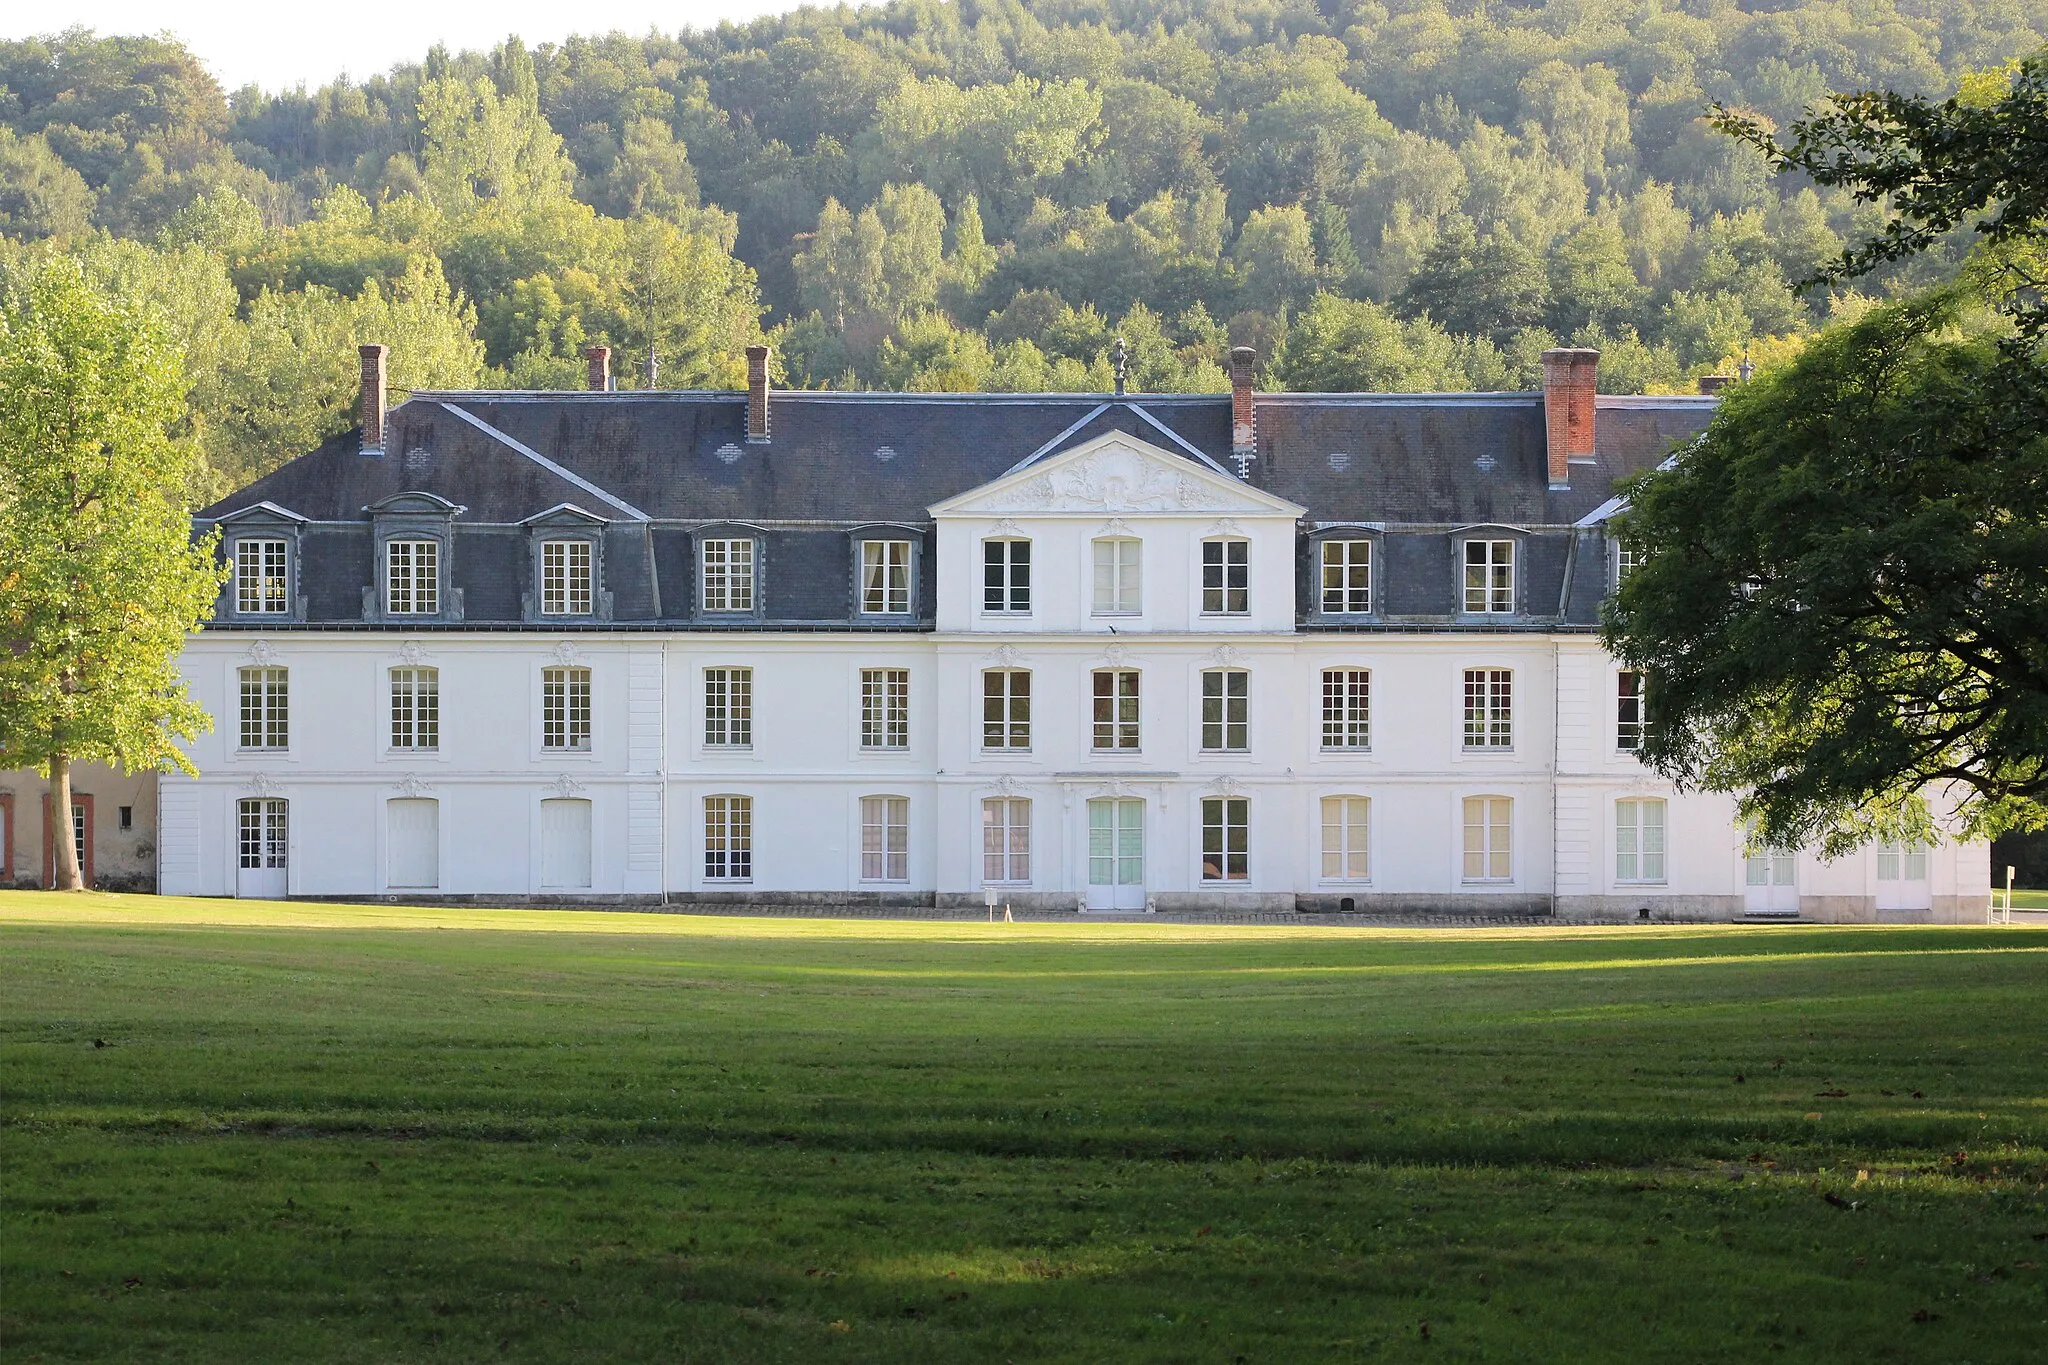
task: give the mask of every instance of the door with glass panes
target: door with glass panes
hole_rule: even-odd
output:
[[[1750,855],[1746,861],[1746,882],[1745,911],[1751,914],[1796,914],[1799,908],[1796,881],[1796,853],[1790,850],[1767,848]]]
[[[288,801],[278,798],[249,798],[237,802],[238,861],[235,894],[242,898],[281,899],[287,895]]]
[[[1886,844],[1878,846],[1876,908],[1880,910],[1921,910],[1931,908],[1932,902],[1928,868],[1928,850],[1925,845],[1915,844],[1899,845]]]
[[[1145,906],[1144,873],[1144,802],[1138,798],[1098,798],[1088,801],[1088,874],[1087,905],[1090,910],[1143,910]]]

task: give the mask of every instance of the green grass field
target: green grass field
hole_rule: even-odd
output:
[[[9,1360],[459,1361],[2041,1361],[2048,1338],[2048,936],[2039,928],[1452,930],[792,921],[561,912],[423,910],[0,893],[0,1341]]]

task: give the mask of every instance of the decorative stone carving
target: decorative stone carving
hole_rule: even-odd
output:
[[[419,667],[426,657],[422,646],[416,641],[409,640],[402,643],[396,653],[402,664],[409,667]]]
[[[1245,667],[1246,659],[1241,650],[1232,645],[1221,645],[1207,656],[1216,666],[1235,669]]]
[[[1225,775],[1214,780],[1210,785],[1210,791],[1217,796],[1232,797],[1242,795],[1245,789],[1244,784],[1238,779],[1232,776]]]
[[[1024,785],[1012,775],[1003,775],[990,784],[987,790],[991,795],[1001,797],[1018,797],[1024,795]]]
[[[398,791],[404,796],[410,798],[418,798],[425,795],[431,790],[431,786],[414,773],[405,773],[395,785]]]
[[[1005,517],[995,522],[989,534],[993,538],[1010,538],[1021,537],[1024,533],[1020,525],[1013,519]]]
[[[1113,517],[1107,521],[1098,533],[1098,537],[1107,538],[1119,538],[1128,537],[1133,534],[1132,529],[1127,521],[1121,517]]]
[[[1056,467],[996,496],[1000,510],[1143,512],[1181,511],[1198,506],[1216,496],[1196,481],[1126,447],[1109,445],[1071,464]]]
[[[566,774],[562,774],[546,785],[545,790],[556,798],[569,798],[583,791],[583,786]]]
[[[252,663],[258,666],[268,666],[274,664],[278,657],[276,647],[267,640],[258,638],[249,646],[248,656]]]
[[[1225,517],[1219,519],[1209,527],[1205,534],[1211,536],[1228,536],[1235,537],[1243,534],[1238,522],[1233,518]]]
[[[557,643],[553,648],[550,656],[558,665],[577,665],[583,662],[582,654],[572,641],[564,640]]]
[[[1103,665],[1108,668],[1119,669],[1128,667],[1131,661],[1131,652],[1127,646],[1113,643],[1106,647],[1101,657]]]
[[[1019,667],[1022,657],[1020,651],[1013,645],[1004,644],[996,648],[988,657],[992,666],[1001,669],[1013,669]]]
[[[268,774],[256,773],[247,777],[244,784],[251,793],[258,797],[267,797],[275,795],[280,789],[278,782]]]

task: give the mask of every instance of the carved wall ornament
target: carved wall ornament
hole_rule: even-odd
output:
[[[402,643],[396,653],[402,664],[409,667],[419,667],[425,659],[425,652],[418,642],[409,640]]]
[[[1107,446],[1073,463],[1049,470],[999,495],[1003,510],[1141,512],[1180,511],[1199,506],[1212,495],[1203,485],[1125,446]]]
[[[278,654],[275,646],[267,640],[258,638],[249,646],[248,656],[252,663],[258,666],[269,666],[276,662]]]
[[[1235,777],[1226,775],[1218,778],[1210,784],[1210,791],[1219,796],[1232,797],[1241,795],[1245,789],[1244,784]]]
[[[1130,798],[1137,794],[1131,784],[1121,779],[1110,779],[1104,785],[1102,794],[1114,798]]]
[[[1106,647],[1101,657],[1104,667],[1119,669],[1128,667],[1131,661],[1131,652],[1127,646],[1113,643]]]
[[[1241,650],[1232,645],[1223,645],[1212,651],[1208,657],[1216,666],[1233,669],[1245,667],[1246,659]]]
[[[583,786],[566,774],[561,774],[546,785],[545,790],[558,798],[568,798],[583,791]]]
[[[410,798],[418,798],[428,793],[432,786],[413,773],[405,773],[395,785],[398,791],[404,796]]]
[[[1225,517],[1219,519],[1209,527],[1205,534],[1211,536],[1230,536],[1234,537],[1243,535],[1240,525],[1234,518]]]
[[[275,795],[280,789],[279,783],[268,774],[256,773],[248,776],[244,783],[247,789],[257,797],[269,797]]]
[[[990,532],[992,538],[1021,537],[1024,533],[1019,523],[1009,517],[1004,517],[995,522]]]
[[[1119,538],[1128,537],[1133,534],[1132,529],[1127,521],[1120,517],[1113,517],[1106,522],[1098,534],[1101,537],[1114,537]]]
[[[990,662],[995,668],[1012,669],[1019,667],[1022,657],[1020,652],[1014,645],[1004,644],[996,648],[988,657]]]
[[[557,643],[551,651],[551,657],[555,663],[562,665],[577,665],[583,662],[582,654],[572,641],[564,640]]]
[[[991,795],[1002,797],[1018,797],[1023,795],[1025,790],[1023,785],[1015,776],[1003,775],[989,785],[988,790]]]

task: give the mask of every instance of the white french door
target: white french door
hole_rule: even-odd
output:
[[[241,898],[284,899],[287,889],[288,801],[277,798],[248,798],[237,802],[238,860],[235,895]]]
[[[1746,884],[1745,909],[1748,914],[1795,915],[1799,909],[1796,882],[1796,851],[1766,848],[1750,856],[1746,862]]]
[[[1088,878],[1087,905],[1090,910],[1143,910],[1145,906],[1144,869],[1144,801],[1133,798],[1099,798],[1088,801]]]
[[[438,800],[429,798],[402,798],[387,801],[387,887],[394,890],[439,888]]]
[[[1888,844],[1879,846],[1877,857],[1876,908],[1880,910],[1915,910],[1931,908],[1932,900],[1928,869],[1928,851],[1925,845],[1910,844],[1903,847]]]

